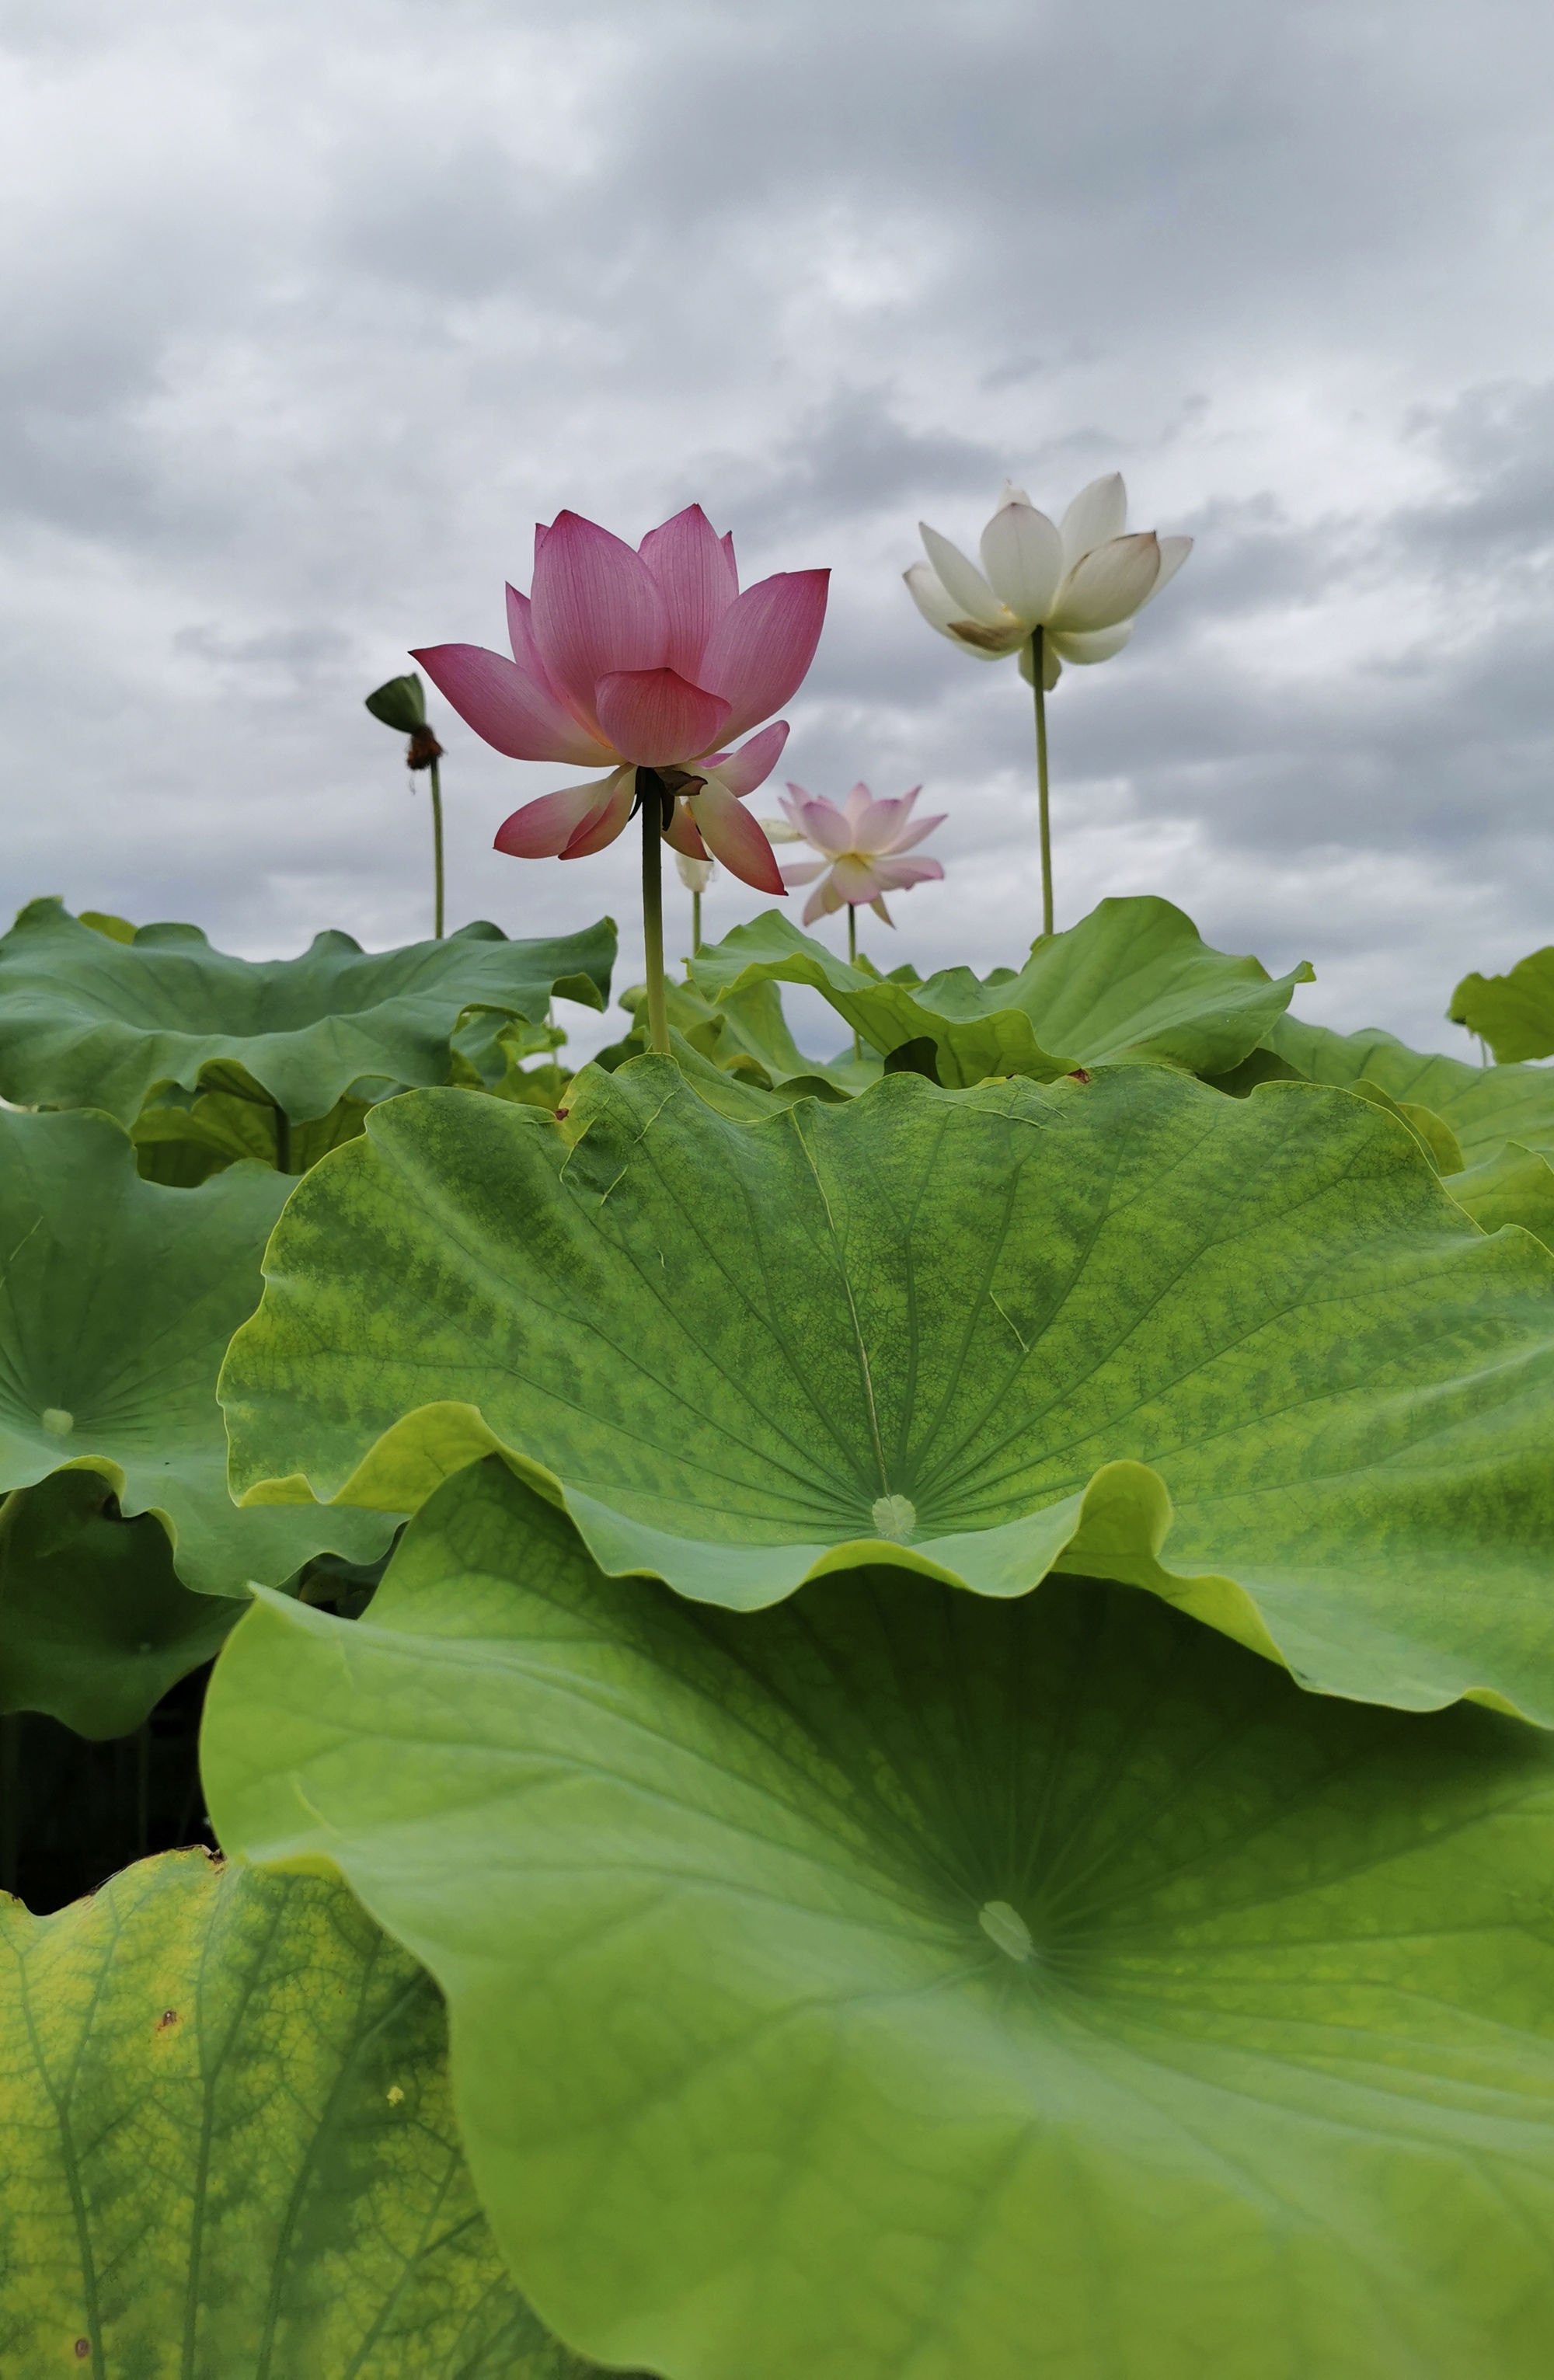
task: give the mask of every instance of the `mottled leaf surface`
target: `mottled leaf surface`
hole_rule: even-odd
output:
[[[214,1387],[227,1341],[259,1302],[261,1252],[291,1185],[276,1173],[241,1163],[195,1190],[172,1189],[140,1179],[127,1135],[104,1115],[0,1113],[0,1488],[30,1488],[57,1470],[89,1468],[109,1483],[126,1517],[154,1512],[172,1539],[176,1577],[199,1594],[241,1596],[251,1580],[277,1585],[324,1548],[369,1560],[385,1549],[393,1528],[379,1513],[237,1511],[225,1488],[225,1438]]]
[[[1378,1027],[1345,1036],[1285,1016],[1269,1032],[1268,1046],[1312,1081],[1348,1088],[1362,1080],[1376,1083],[1395,1099],[1425,1106],[1451,1127],[1468,1168],[1499,1154],[1508,1141],[1554,1155],[1554,1068],[1524,1064],[1484,1067],[1442,1055],[1417,1053]]]
[[[510,941],[492,924],[470,924],[445,939],[369,954],[346,933],[322,932],[297,959],[249,962],[214,950],[196,926],[145,925],[127,942],[111,940],[69,915],[56,899],[32,902],[0,942],[0,1095],[18,1104],[99,1108],[129,1124],[157,1085],[197,1091],[209,1072],[234,1063],[294,1121],[323,1118],[353,1089],[448,1082],[452,1037],[477,1012],[487,1015],[491,1037],[513,1016],[542,1021],[553,990],[602,1009],[615,951],[614,927],[607,920],[579,934],[545,941]]]
[[[998,1597],[1026,1593],[1057,1564],[1150,1587],[1329,1691],[1424,1707],[1479,1691],[1554,1724],[1554,1263],[1523,1232],[1486,1239],[1448,1197],[1404,1123],[1359,1099],[1279,1082],[1235,1100],[1159,1067],[1122,1068],[1046,1088],[1018,1081],[953,1093],[899,1074],[841,1106],[807,1101],[751,1123],[714,1113],[664,1059],[578,1076],[565,1123],[451,1093],[414,1093],[373,1111],[366,1134],[298,1186],[269,1251],[264,1304],[234,1342],[223,1376],[236,1492],[258,1499],[336,1498],[412,1512],[450,1471],[493,1449],[569,1511],[606,1572],[655,1573],[688,1596],[756,1609],[826,1571],[881,1559]]]
[[[57,1915],[35,1919],[16,1900],[0,1903],[0,2369],[23,2380],[80,2373],[94,2380],[577,2380],[585,2369],[545,2332],[509,2281],[472,2190],[449,2103],[443,2004],[426,1974],[333,1882],[266,1876],[192,1851],[141,1863]]]
[[[881,1055],[919,1038],[933,1040],[940,1083],[958,1087],[1013,1073],[1047,1082],[1078,1066],[1150,1061],[1201,1074],[1223,1074],[1243,1061],[1287,1007],[1296,983],[1312,979],[1306,965],[1274,983],[1256,959],[1216,953],[1202,941],[1190,919],[1166,901],[1150,897],[1106,900],[1074,929],[1038,941],[1017,975],[1002,968],[982,981],[968,967],[948,970],[920,983],[892,979],[839,959],[773,910],[740,927],[687,963],[693,985],[710,999],[737,996],[760,984],[784,980],[815,989]]]
[[[1069,1579],[1002,1604],[879,1570],[825,1579],[767,1612],[739,1615],[598,1572],[563,1516],[491,1463],[451,1480],[408,1531],[367,1620],[353,1627],[271,1597],[249,1609],[219,1660],[206,1715],[205,1777],[222,1839],[261,1861],[335,1868],[439,1978],[452,2010],[455,2105],[477,2185],[516,2277],[544,2318],[585,2352],[694,2380],[1009,2380],[1115,2374],[1165,2380],[1545,2380],[1554,2321],[1554,1755],[1546,1737],[1490,1711],[1404,1716],[1300,1694],[1284,1673],[1132,1589]]]

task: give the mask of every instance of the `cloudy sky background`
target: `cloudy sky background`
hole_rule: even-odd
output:
[[[743,575],[830,564],[832,606],[782,771],[815,791],[928,789],[948,880],[901,899],[895,937],[868,920],[863,941],[886,964],[1018,963],[1039,920],[1029,700],[1013,668],[970,662],[921,625],[900,582],[920,516],[969,546],[1010,473],[1052,512],[1096,472],[1124,470],[1135,525],[1192,531],[1198,550],[1117,662],[1065,676],[1050,708],[1060,926],[1109,892],[1165,892],[1220,946],[1318,969],[1301,1013],[1470,1054],[1442,1014],[1454,981],[1554,940],[1554,21],[1542,0],[1363,0],[1248,8],[1243,0],[1100,0],[1082,12],[1020,0],[784,0],[782,7],[481,0],[0,0],[0,170],[8,185],[0,387],[5,905],[46,891],[141,920],[182,917],[247,955],[293,953],[326,925],[381,947],[429,929],[427,808],[361,698],[421,642],[501,640],[503,578],[528,586],[533,523],[569,504],[632,539],[693,498],[735,535]],[[632,979],[635,844],[579,865],[505,861],[489,844],[506,811],[573,773],[504,762],[438,708],[450,824],[450,909],[522,934],[617,916]],[[710,934],[763,905],[726,879],[708,898]]]

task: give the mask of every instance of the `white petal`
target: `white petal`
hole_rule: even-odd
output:
[[[1023,501],[1006,503],[989,523],[981,537],[980,551],[984,571],[996,594],[1023,625],[1033,625],[1044,619],[1063,573],[1063,546],[1059,531],[1047,516]]]
[[[1000,628],[1008,623],[1003,605],[978,569],[944,537],[922,522],[918,528],[935,575],[959,607],[958,616],[966,616],[982,625]]]
[[[1184,563],[1193,547],[1194,540],[1188,536],[1170,535],[1159,540],[1160,557],[1159,574],[1145,602],[1152,601]]]
[[[1046,640],[1062,660],[1077,664],[1092,664],[1110,659],[1122,650],[1132,638],[1134,623],[1129,620],[1107,629],[1081,634],[1048,631]]]
[[[1062,673],[1062,662],[1057,649],[1057,641],[1050,630],[1044,632],[1042,639],[1043,663],[1043,688],[1049,693],[1054,688]],[[1034,685],[1031,644],[1027,643],[1021,650],[1019,664],[1020,673],[1027,684]]]
[[[693,892],[703,892],[715,873],[715,863],[709,859],[695,859],[677,850],[674,855],[676,868],[683,885]]]
[[[807,840],[800,829],[786,820],[761,819],[759,822],[770,842],[775,844],[802,842]]]
[[[1116,538],[1090,552],[1073,566],[1059,589],[1048,620],[1049,626],[1068,633],[1087,633],[1108,627],[1132,615],[1145,601],[1158,579],[1160,563],[1158,539],[1153,531]]]
[[[1069,569],[1088,551],[1125,533],[1126,494],[1123,476],[1114,472],[1093,480],[1085,487],[1066,509],[1062,525],[1065,561]]]
[[[1011,503],[1029,504],[1030,500],[1026,491],[1007,479],[1002,489],[999,500],[1000,508]]]
[[[926,561],[913,564],[903,575],[904,581],[919,611],[931,626],[953,641],[950,622],[962,616],[961,608],[943,587]]]

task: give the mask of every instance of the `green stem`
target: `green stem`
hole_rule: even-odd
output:
[[[275,1148],[275,1170],[288,1174],[291,1170],[291,1151],[289,1118],[285,1109],[277,1102],[272,1101],[273,1106]]]
[[[701,892],[692,890],[692,929],[693,955],[700,953],[702,945],[701,920]]]
[[[662,818],[661,787],[655,771],[638,770],[637,782],[642,824],[642,898],[650,1048],[656,1054],[670,1055],[663,969],[661,855]]]
[[[150,1771],[151,1732],[149,1719],[142,1721],[136,1734],[137,1779],[136,1782],[138,1857],[143,1859],[148,1855],[150,1826]]]
[[[856,905],[849,903],[847,906],[848,923],[848,956],[850,965],[856,965],[857,953]],[[855,1026],[853,1034],[853,1043],[855,1061],[861,1061],[862,1052],[859,1034]]]
[[[12,1713],[0,1718],[0,1890],[14,1894],[18,1888],[20,1838],[19,1785],[22,1716]]]
[[[431,797],[433,827],[435,893],[435,912],[434,937],[439,940],[444,938],[444,869],[443,820],[438,761],[433,759],[430,765]]]
[[[1038,792],[1039,834],[1042,880],[1042,935],[1050,935],[1054,929],[1047,735],[1045,710],[1043,630],[1038,625],[1033,632],[1031,646],[1032,681],[1034,689]]]

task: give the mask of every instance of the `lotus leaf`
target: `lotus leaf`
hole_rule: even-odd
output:
[[[22,2380],[76,2371],[104,2380],[573,2380],[585,2369],[548,2337],[508,2280],[472,2190],[448,2102],[443,2010],[431,1983],[336,1885],[262,1876],[190,1851],[142,1863],[58,1915],[35,1919],[15,1901],[0,1903],[0,2091],[6,2151],[0,2168],[0,2368]]]
[[[841,1106],[805,1101],[751,1124],[714,1113],[665,1059],[577,1076],[565,1122],[451,1092],[415,1093],[373,1111],[365,1134],[297,1186],[270,1248],[263,1305],[235,1340],[223,1373],[235,1493],[263,1502],[317,1496],[411,1512],[449,1472],[494,1449],[570,1512],[605,1571],[655,1574],[688,1596],[753,1609],[827,1572],[880,1560],[995,1596],[1024,1595],[1055,1565],[1147,1586],[1330,1692],[1427,1708],[1475,1691],[1553,1725],[1554,1262],[1523,1232],[1486,1239],[1446,1196],[1405,1125],[1360,1099],[1276,1082],[1238,1101],[1159,1067],[1121,1068],[1045,1088],[1018,1081],[953,1093],[899,1074]]]
[[[212,1658],[244,1605],[241,1601],[189,1592],[176,1578],[167,1534],[149,1513],[126,1522],[107,1482],[93,1471],[67,1470],[11,1493],[0,1506],[0,1712],[46,1712],[86,1738],[107,1739],[131,1732],[176,1682]]]
[[[1108,899],[1072,930],[1038,940],[1021,971],[998,970],[984,982],[962,966],[918,984],[847,965],[773,910],[743,926],[687,963],[693,984],[715,1000],[779,979],[818,990],[872,1047],[885,1055],[910,1039],[931,1038],[941,1084],[958,1087],[1013,1073],[1046,1082],[1082,1065],[1147,1061],[1209,1075],[1224,1074],[1244,1060],[1286,1009],[1295,985],[1313,978],[1305,964],[1275,983],[1254,958],[1226,956],[1205,945],[1189,918],[1167,901],[1152,898]]]
[[[58,1470],[88,1470],[108,1482],[126,1518],[152,1512],[171,1539],[177,1579],[200,1595],[239,1596],[253,1580],[277,1585],[325,1548],[367,1561],[385,1550],[394,1524],[380,1514],[237,1511],[225,1488],[225,1439],[213,1390],[225,1343],[259,1301],[261,1252],[291,1185],[275,1172],[239,1163],[197,1190],[168,1189],[140,1179],[127,1135],[103,1115],[0,1113],[0,1251],[5,1283],[0,1317],[0,1488],[30,1488]]]
[[[1441,1055],[1417,1053],[1378,1027],[1345,1036],[1285,1016],[1268,1034],[1269,1047],[1308,1080],[1349,1088],[1362,1080],[1377,1084],[1397,1100],[1423,1104],[1451,1127],[1469,1168],[1499,1154],[1508,1141],[1554,1155],[1554,1069],[1524,1064],[1483,1067]]]
[[[514,1016],[542,1020],[553,991],[602,1009],[614,952],[614,929],[608,920],[576,936],[510,942],[494,925],[470,924],[445,939],[369,954],[346,933],[322,932],[299,958],[250,963],[213,950],[199,928],[173,923],[140,927],[128,944],[108,939],[70,916],[55,899],[32,902],[0,942],[0,1095],[18,1104],[100,1108],[129,1124],[155,1087],[173,1084],[194,1093],[216,1067],[234,1064],[292,1121],[323,1118],[348,1093],[448,1081],[451,1036],[477,1012],[488,1016],[491,1034]]]
[[[1486,1232],[1496,1232],[1507,1224],[1520,1225],[1554,1251],[1554,1170],[1547,1157],[1509,1142],[1499,1154],[1449,1178],[1443,1185]]]
[[[1464,1026],[1489,1045],[1498,1062],[1536,1061],[1554,1054],[1554,946],[1546,947],[1517,963],[1507,975],[1486,978],[1475,972],[1464,978],[1453,992],[1449,1012],[1451,1021]]]
[[[353,1626],[268,1597],[249,1610],[218,1661],[206,1713],[205,1778],[221,1839],[259,1861],[339,1872],[440,1981],[452,2010],[455,2105],[478,2189],[516,2277],[547,2323],[582,2352],[695,2380],[1031,2380],[1031,2374],[1148,2374],[1148,2380],[1545,2380],[1554,2324],[1554,1750],[1548,1738],[1482,1708],[1406,1716],[1300,1694],[1283,1673],[1131,1588],[1069,1580],[1002,1604],[879,1570],[824,1579],[767,1612],[739,1615],[601,1575],[561,1515],[492,1463],[451,1480],[410,1527],[367,1620]]]

